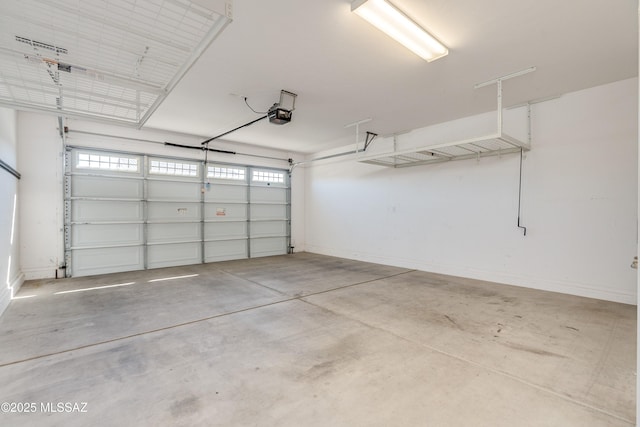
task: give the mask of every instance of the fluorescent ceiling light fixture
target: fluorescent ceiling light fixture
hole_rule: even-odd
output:
[[[354,0],[351,5],[351,10],[422,58],[429,62],[447,55],[448,49],[419,25],[401,11],[386,0]]]

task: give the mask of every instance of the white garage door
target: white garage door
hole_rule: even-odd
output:
[[[205,221],[204,228],[204,234],[205,262],[219,261],[223,260],[249,258],[248,241],[248,179],[247,168],[238,166],[208,165],[207,179],[208,187],[205,183],[204,214]]]
[[[208,164],[205,171],[203,163],[198,161],[76,148],[68,148],[66,158],[65,195],[65,250],[68,276],[80,276],[282,254],[288,253],[290,245],[290,183],[287,171],[236,165]]]
[[[269,171],[252,169],[251,174],[251,184],[249,188],[249,229],[250,243],[249,247],[252,257],[275,255],[287,252],[289,244],[289,220],[289,194],[287,174],[281,171]]]

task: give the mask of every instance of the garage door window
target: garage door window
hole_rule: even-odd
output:
[[[198,165],[190,163],[173,162],[165,161],[151,160],[149,172],[152,174],[162,175],[179,176],[191,176],[193,177],[198,176]]]
[[[85,153],[80,152],[78,155],[77,163],[76,167],[80,169],[91,169],[112,170],[128,172],[138,172],[138,159],[136,158],[121,156],[112,156],[99,154]]]
[[[246,179],[245,170],[244,168],[221,167],[213,166],[208,166],[208,172],[207,177],[211,178],[220,179],[224,179],[244,181]]]
[[[280,172],[270,171],[266,171],[254,170],[252,174],[252,181],[256,182],[279,183],[285,183],[285,178],[284,173]]]

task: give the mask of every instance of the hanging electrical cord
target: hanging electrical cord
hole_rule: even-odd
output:
[[[249,105],[247,101],[247,97],[243,97],[245,103],[254,113],[258,114],[262,114],[263,116],[241,125],[235,128],[213,137],[209,138],[201,143],[202,147],[206,145],[208,148],[208,143],[219,138],[243,128],[254,124],[264,119],[269,117],[267,112],[259,112],[255,110]]]
[[[278,125],[282,125],[291,122],[292,113],[295,109],[295,100],[298,94],[281,89],[279,102],[274,103],[272,107],[266,112],[262,113],[255,110],[248,104],[247,97],[243,97],[247,106],[255,113],[263,115],[251,121],[236,127],[228,131],[207,139],[200,144],[204,146],[212,141],[227,135],[245,127],[252,125],[264,119],[269,119],[269,122]],[[288,98],[291,108],[285,108],[283,106]]]
[[[525,237],[527,233],[527,228],[520,224],[521,207],[522,189],[522,181],[523,159],[523,150],[521,147],[520,151],[519,174],[519,185],[518,202],[517,225],[517,227],[522,229]]]
[[[245,103],[249,109],[253,112],[257,114],[266,114],[269,112],[267,111],[263,111],[265,112],[259,111],[257,111],[249,105],[248,101],[248,97],[244,96],[243,98]]]

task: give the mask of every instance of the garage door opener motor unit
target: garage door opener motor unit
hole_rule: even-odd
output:
[[[292,117],[292,113],[295,108],[295,102],[297,95],[291,92],[285,90],[281,90],[280,101],[276,103],[269,109],[267,114],[270,123],[272,123],[280,125],[285,124],[290,122]]]

